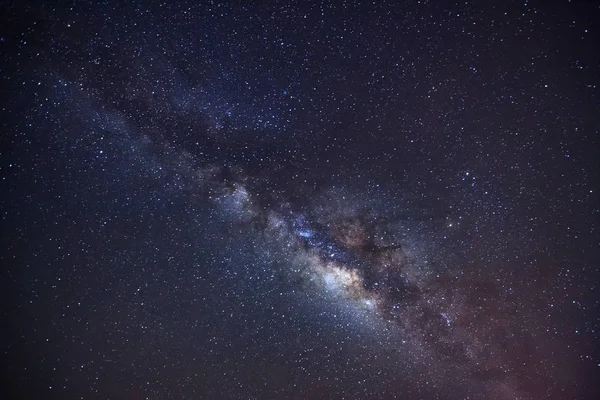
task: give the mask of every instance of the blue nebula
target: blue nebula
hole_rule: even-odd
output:
[[[312,238],[314,234],[313,233],[311,230],[306,230],[307,229],[303,230],[298,230],[297,233],[300,237],[307,238]]]

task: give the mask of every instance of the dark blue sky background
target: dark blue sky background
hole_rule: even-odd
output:
[[[1,347],[9,398],[254,399],[595,399],[599,394],[595,378],[600,367],[598,339],[599,194],[599,6],[593,2],[342,2],[91,2],[52,4],[41,2],[6,2],[0,6],[0,244],[6,336]]]

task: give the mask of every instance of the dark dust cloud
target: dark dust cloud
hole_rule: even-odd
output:
[[[124,399],[597,399],[600,359],[598,294],[600,157],[599,145],[600,7],[594,2],[479,1],[287,2],[86,1],[61,3],[16,1],[0,5],[0,76],[2,84],[0,170],[1,253],[4,332],[2,346],[6,398]]]

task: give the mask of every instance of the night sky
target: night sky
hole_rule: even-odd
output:
[[[4,2],[0,7],[0,236],[3,392],[16,399],[481,399],[600,399],[600,283],[600,5],[593,1],[418,1],[374,2],[188,2],[180,1]]]

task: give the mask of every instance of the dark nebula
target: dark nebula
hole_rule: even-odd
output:
[[[0,203],[5,337],[3,341],[4,398],[119,399],[600,399],[596,376],[600,370],[598,270],[600,260],[599,41],[600,7],[593,2],[218,2],[91,2],[53,4],[46,2],[6,2],[0,6],[1,90]]]

